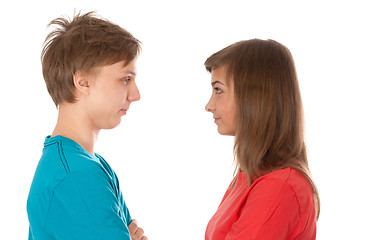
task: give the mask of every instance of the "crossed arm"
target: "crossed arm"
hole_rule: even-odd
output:
[[[128,227],[130,234],[130,236],[132,240],[147,240],[149,239],[145,236],[144,235],[144,230],[137,225],[137,220],[135,219],[133,219],[131,223],[130,223]]]

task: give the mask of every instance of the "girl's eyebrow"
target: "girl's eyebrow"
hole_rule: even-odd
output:
[[[211,84],[214,88],[214,85],[218,83],[225,86],[226,85],[221,82],[217,80],[215,82],[214,80]]]

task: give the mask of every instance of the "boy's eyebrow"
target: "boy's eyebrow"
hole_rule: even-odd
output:
[[[127,69],[126,73],[131,75],[136,76],[136,72],[128,70]]]
[[[218,83],[225,86],[225,84],[224,84],[218,80],[214,81],[210,84],[214,87],[214,85]]]

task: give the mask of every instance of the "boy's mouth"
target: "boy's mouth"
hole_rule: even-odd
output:
[[[126,115],[127,109],[122,109],[120,110],[123,115]]]

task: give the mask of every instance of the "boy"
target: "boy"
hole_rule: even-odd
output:
[[[124,29],[106,20],[95,17],[93,13],[82,14],[78,13],[71,21],[64,18],[56,18],[49,25],[57,25],[56,29],[47,36],[41,56],[43,73],[48,91],[59,111],[57,124],[51,136],[46,136],[43,152],[30,189],[27,204],[27,209],[30,226],[29,231],[29,239],[41,240],[50,239],[127,239],[147,239],[143,234],[143,230],[132,220],[121,193],[116,174],[102,157],[94,152],[94,144],[101,129],[111,129],[118,125],[128,109],[131,103],[141,98],[135,82],[136,72],[135,65],[140,49],[140,42]]]

